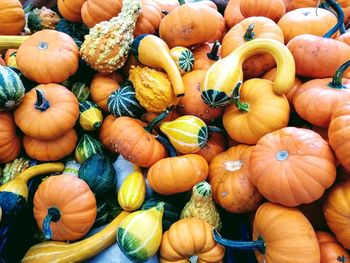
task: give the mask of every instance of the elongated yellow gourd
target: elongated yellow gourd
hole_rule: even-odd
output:
[[[59,263],[80,262],[90,258],[94,256],[115,242],[116,238],[116,230],[121,222],[130,212],[122,211],[119,215],[102,230],[89,238],[74,243],[70,243],[55,241],[50,241],[37,244],[31,247],[27,252],[22,260],[22,263],[42,263],[55,262]]]
[[[16,48],[21,47],[19,46],[31,36],[0,36],[0,50],[5,49],[9,49]]]
[[[293,86],[295,75],[295,64],[293,56],[287,47],[276,40],[270,39],[256,39],[243,44],[226,57],[216,62],[209,68],[201,85],[202,98],[205,103],[215,108],[226,106],[232,102],[232,93],[236,85],[242,81],[243,77],[243,73],[242,66],[244,61],[249,57],[256,54],[265,52],[271,54],[277,62],[277,72],[273,87],[274,92],[279,95],[288,93]]]
[[[146,193],[146,185],[144,177],[141,170],[138,166],[134,166],[135,168],[134,172],[128,175],[126,179],[124,180],[118,193],[118,200],[119,204],[124,210],[129,211],[134,211],[140,208],[143,203],[145,199]]]
[[[154,35],[148,34],[142,34],[135,38],[132,44],[131,50],[134,56],[136,56],[141,63],[152,68],[160,68],[164,70],[168,74],[174,93],[178,97],[183,96],[185,91],[184,83],[183,82],[180,71],[177,66],[170,54],[170,50],[167,44],[160,38]]]

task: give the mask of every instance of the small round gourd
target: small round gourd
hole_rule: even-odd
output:
[[[181,74],[182,75],[191,71],[194,65],[194,55],[189,49],[185,47],[177,46],[178,47],[174,47],[169,51],[171,56],[176,64]]]
[[[103,154],[104,150],[102,143],[94,138],[87,134],[84,134],[80,139],[77,146],[75,150],[75,159],[80,163],[82,163],[88,158],[96,153]]]
[[[79,122],[82,128],[87,131],[91,131],[95,130],[101,126],[102,125],[103,117],[102,112],[99,108],[96,103],[89,101],[83,101],[79,102],[79,107],[80,113]]]
[[[22,82],[17,74],[9,67],[0,66],[0,111],[4,111],[9,110],[16,107],[18,105],[19,105],[23,98],[24,97],[25,89]]]

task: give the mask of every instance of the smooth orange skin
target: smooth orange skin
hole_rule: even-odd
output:
[[[245,18],[242,14],[240,8],[240,4],[241,0],[229,0],[224,12],[224,16],[225,20],[226,28],[229,29],[235,25],[240,22]]]
[[[101,126],[99,130],[99,139],[108,151],[114,153],[115,151],[110,138],[112,132],[110,129],[112,124],[117,117],[116,117],[111,114],[104,119]]]
[[[164,10],[170,13],[172,11],[177,7],[179,6],[179,4],[178,0],[153,0],[154,2],[158,4],[158,5],[162,11]],[[166,16],[164,15],[166,14],[162,14],[162,17]]]
[[[316,231],[316,235],[320,246],[321,259],[320,263],[339,263],[339,262],[338,258],[345,257],[347,261],[349,258],[349,254],[336,239],[333,235],[327,232],[323,231]]]
[[[0,3],[0,35],[19,35],[22,31],[24,28],[26,22],[25,18],[25,14],[20,1],[18,0],[1,0]]]
[[[211,52],[213,44],[211,43],[205,43],[195,47],[192,51],[194,58],[194,64],[192,70],[192,71],[199,70],[207,70],[210,66],[216,62],[216,60],[213,60],[209,58],[207,54],[210,52]],[[222,48],[219,48],[217,56],[218,55],[220,58],[220,49]]]
[[[17,136],[16,131],[16,127],[15,122],[13,116],[10,112],[0,112],[0,163],[7,163],[13,160],[17,157],[20,152],[21,148],[21,141],[20,137]]]
[[[344,34],[340,35],[335,39],[339,41],[340,41],[348,45],[350,45],[350,32],[345,32]]]
[[[82,22],[81,9],[83,5],[86,0],[58,0],[57,3],[57,5],[61,15],[66,19],[69,21],[74,22]]]
[[[138,18],[136,24],[136,26],[134,32],[134,37],[135,37],[142,34],[156,34],[157,31],[161,22],[162,16],[162,11],[158,4],[156,3],[152,0],[141,0],[142,6],[142,10],[141,14]]]
[[[276,23],[286,12],[286,8],[283,0],[241,0],[240,5],[240,10],[242,14],[244,17],[263,16],[275,21]]]
[[[198,154],[205,158],[205,160],[209,163],[216,156],[220,153],[224,151],[225,151],[226,145],[226,139],[224,135],[222,133],[214,132],[215,133],[211,133],[210,137],[206,145],[197,152],[196,154]]]

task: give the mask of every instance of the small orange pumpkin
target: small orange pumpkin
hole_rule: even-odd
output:
[[[172,11],[177,7],[179,6],[179,1],[177,0],[154,0],[152,1],[156,2],[162,11],[162,17],[163,17]]]
[[[115,119],[116,121],[116,117],[111,114],[110,113],[103,121],[101,127],[99,130],[99,138],[102,143],[105,147],[106,149],[113,153],[115,152],[111,141],[110,136],[112,132],[110,129],[114,121]]]
[[[23,10],[21,2],[18,0],[1,0],[0,3],[0,35],[17,35],[21,33],[26,23],[24,10]]]
[[[228,29],[229,29],[235,25],[240,22],[245,18],[242,14],[240,8],[240,4],[241,0],[229,0],[229,2],[228,2],[224,12],[224,17],[227,30]]]
[[[58,0],[57,3],[58,9],[60,13],[63,17],[69,21],[74,22],[80,22],[82,21],[81,10],[83,5],[86,0]]]
[[[142,34],[155,34],[158,30],[160,23],[161,23],[162,15],[161,9],[158,4],[153,1],[155,0],[141,0],[142,6],[142,11],[140,15],[137,19],[136,26],[134,31],[134,35],[135,37]]]
[[[259,16],[263,16],[275,21],[276,23],[286,12],[286,8],[283,0],[241,0],[240,3],[240,10],[243,16],[247,18],[248,17]]]
[[[226,139],[224,135],[222,133],[218,132],[214,132],[210,135],[209,139],[204,147],[199,150],[196,154],[200,155],[209,163],[216,156],[220,153],[224,151],[225,151],[226,145]]]
[[[0,112],[0,163],[7,163],[13,160],[17,157],[20,152],[21,148],[21,140],[19,136],[17,136],[16,131],[16,127],[15,122],[13,116],[10,112]]]
[[[320,263],[334,263],[345,262],[349,260],[350,258],[348,253],[336,239],[333,235],[327,232],[323,231],[316,231],[316,236],[318,240],[320,247],[321,260]]]
[[[194,48],[192,51],[194,58],[194,64],[192,70],[192,71],[197,70],[205,70],[207,69],[218,60],[220,59],[220,52],[221,46],[219,41],[215,41],[214,43],[205,43]]]

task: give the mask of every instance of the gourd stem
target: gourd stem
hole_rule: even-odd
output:
[[[207,126],[209,131],[212,132],[224,132],[224,130],[218,127],[209,125]]]
[[[221,237],[215,228],[213,230],[213,236],[215,241],[223,246],[233,248],[239,250],[257,250],[261,253],[264,254],[266,249],[265,243],[262,237],[260,237],[255,241],[234,241],[226,239]]]
[[[212,60],[215,60],[216,61],[220,59],[220,57],[218,55],[218,51],[220,46],[220,42],[219,41],[215,41],[210,52],[208,54],[207,52],[207,57]]]
[[[179,4],[181,5],[186,4],[185,0],[178,0]]]
[[[234,105],[238,108],[241,112],[246,113],[249,111],[249,104],[244,102],[241,102],[240,99],[240,88],[242,84],[242,81],[238,81],[236,85],[234,89],[233,88],[232,96]]]
[[[169,11],[165,10],[161,10],[161,13],[165,15],[168,15],[169,13]]]
[[[350,60],[348,60],[338,68],[333,77],[332,82],[331,82],[327,85],[332,88],[342,89],[346,89],[346,87],[342,85],[342,80],[344,73],[350,65]]]
[[[326,0],[327,3],[334,9],[337,14],[337,18],[338,18],[337,24],[326,33],[323,37],[324,38],[330,38],[335,32],[341,28],[344,22],[344,13],[339,4],[337,3],[333,0]]]
[[[323,2],[323,3],[320,4],[319,7],[320,8],[324,9],[332,13],[336,16],[338,15],[332,10],[334,9],[331,9],[328,3]],[[344,34],[346,32],[346,28],[344,22],[343,22],[339,30],[341,34]]]
[[[254,31],[255,25],[254,23],[253,23],[249,25],[243,37],[245,41],[250,41],[254,39],[255,35]]]
[[[156,125],[164,119],[174,110],[175,106],[170,106],[170,107],[166,109],[166,110],[149,122],[149,124],[144,128],[147,132],[151,133],[154,128],[155,124]]]
[[[31,3],[28,5],[23,9],[25,13],[26,14],[33,10],[34,8],[33,4]]]
[[[342,256],[338,256],[337,259],[337,261],[342,262],[340,263],[344,263],[347,262],[347,258],[343,255]]]
[[[35,89],[37,97],[37,100],[34,106],[35,106],[35,108],[41,111],[46,111],[50,106],[49,101],[45,98],[43,90]]]
[[[165,138],[159,134],[155,136],[156,139],[166,147],[168,151],[169,157],[176,157],[176,151],[172,144]]]
[[[56,222],[60,219],[61,215],[59,209],[55,207],[51,207],[48,209],[48,213],[45,218],[43,222],[43,230],[45,237],[47,240],[51,239],[52,236],[52,232],[50,226],[51,221]]]

